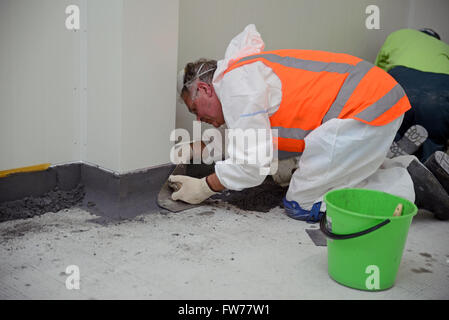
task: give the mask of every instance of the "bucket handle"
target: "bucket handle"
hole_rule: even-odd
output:
[[[327,230],[326,221],[326,212],[324,212],[320,220],[320,229],[328,238],[336,240],[341,240],[355,238],[372,232],[391,222],[391,220],[387,219],[380,223],[370,228],[356,233],[348,234],[338,234],[332,233],[328,228]]]

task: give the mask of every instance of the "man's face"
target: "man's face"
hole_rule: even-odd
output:
[[[221,104],[212,86],[204,82],[198,82],[196,90],[197,90],[194,100],[191,99],[191,95],[187,92],[182,95],[182,100],[183,99],[189,111],[190,112],[196,115],[196,119],[199,121],[205,122],[210,124],[217,128],[225,123]]]

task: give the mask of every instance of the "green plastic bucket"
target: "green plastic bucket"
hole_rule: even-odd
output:
[[[327,209],[320,222],[320,229],[327,236],[328,258],[328,270],[330,277],[339,283],[352,288],[371,291],[384,290],[393,286],[400,263],[408,232],[413,217],[417,212],[417,208],[411,201],[383,192],[364,189],[339,189],[327,193],[324,197]],[[399,202],[403,205],[402,216],[392,216]]]

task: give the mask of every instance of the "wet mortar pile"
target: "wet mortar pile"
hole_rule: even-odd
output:
[[[25,219],[41,215],[48,212],[57,212],[63,209],[67,209],[80,204],[85,194],[84,186],[80,184],[72,190],[64,191],[56,187],[51,191],[39,197],[26,197],[22,199],[0,203],[0,222],[17,219]]]
[[[279,186],[269,176],[261,185],[251,188],[245,189],[241,191],[226,191],[221,194],[213,196],[212,199],[217,199],[235,206],[242,210],[262,212],[268,212],[273,208],[281,205],[282,200],[286,193],[288,188]]]

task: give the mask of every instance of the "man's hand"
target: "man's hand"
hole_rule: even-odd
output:
[[[206,181],[206,177],[199,179],[187,176],[181,175],[171,175],[168,180],[170,186],[177,186],[173,188],[176,190],[172,195],[172,200],[181,200],[188,203],[193,204],[198,204],[202,202],[208,198],[217,193],[210,189]]]

